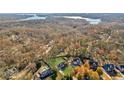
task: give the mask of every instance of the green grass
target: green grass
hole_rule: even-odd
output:
[[[56,68],[56,66],[60,63],[66,61],[62,58],[54,58],[56,59],[51,59],[50,58],[49,63],[52,68]],[[74,67],[71,66],[71,65],[67,67],[66,66],[65,70],[63,70],[64,75],[67,76],[65,75],[70,75],[74,68]]]
[[[70,75],[74,68],[71,66],[69,66],[66,68],[65,69],[63,72],[65,75]]]
[[[49,63],[51,67],[55,67],[62,62],[66,61],[62,58],[54,58],[56,59],[51,59],[50,58]]]

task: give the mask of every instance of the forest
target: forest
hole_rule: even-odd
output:
[[[101,13],[101,14],[96,13],[92,14],[88,13],[89,14],[83,13],[72,13],[54,14],[56,13],[50,14],[45,13],[43,14],[37,13],[36,15],[39,17],[46,17],[46,19],[25,20],[21,20],[32,16],[32,14],[0,14],[0,79],[3,80],[117,80],[124,79],[124,14],[105,14]],[[75,16],[86,17],[90,18],[101,19],[101,22],[97,24],[91,24],[86,19],[82,19],[65,18],[61,16]]]

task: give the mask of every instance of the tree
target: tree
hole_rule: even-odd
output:
[[[84,68],[84,75],[89,75],[89,68],[85,67]]]
[[[83,79],[83,75],[82,74],[78,74],[77,78],[78,80],[82,80]]]
[[[80,71],[80,67],[78,65],[76,68],[75,66],[74,73],[76,74]]]
[[[68,75],[65,76],[61,79],[64,80],[72,80],[72,76],[68,74]]]
[[[98,73],[100,77],[103,73],[102,67],[98,67],[97,69],[97,73]]]
[[[51,76],[52,80],[56,80],[57,75],[57,71],[55,69],[53,70],[54,74],[55,75]]]
[[[99,76],[97,72],[96,71],[92,71],[90,77],[91,80],[99,80]]]
[[[89,70],[90,66],[88,61],[87,60],[84,65],[84,67],[88,68]]]

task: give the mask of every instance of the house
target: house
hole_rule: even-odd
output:
[[[50,76],[54,75],[54,72],[50,69],[48,69],[44,71],[40,73],[39,72],[40,78],[42,80]]]
[[[120,72],[124,74],[124,65],[123,64],[121,65],[115,67],[120,71]]]
[[[106,70],[104,71],[110,71],[114,70],[114,65],[112,64],[106,64],[102,67]]]
[[[95,60],[91,60],[89,61],[90,67],[90,69],[94,70],[95,71],[96,71],[98,66],[98,62],[95,61]]]
[[[61,62],[61,63],[57,65],[57,68],[60,70],[64,70],[67,66],[68,65],[63,62]]]
[[[103,67],[106,72],[111,76],[116,76],[117,74],[117,72],[115,70],[115,65],[113,64],[105,64]]]
[[[78,58],[74,58],[71,64],[73,65],[71,66],[80,66],[82,63],[80,59],[81,58],[76,57]]]

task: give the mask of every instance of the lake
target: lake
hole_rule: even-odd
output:
[[[95,25],[100,23],[101,21],[101,19],[97,19],[84,17],[78,16],[56,16],[59,17],[67,18],[74,19],[83,19],[87,21],[91,24],[94,24]],[[35,20],[40,20],[40,19],[44,20],[48,17],[46,16],[42,17],[36,15],[38,14],[25,14],[28,15],[32,15],[32,17],[30,17],[23,19],[19,20],[22,21]]]
[[[38,16],[35,14],[25,14],[28,15],[32,15],[32,17],[24,18],[26,19],[22,19],[19,21],[24,21],[33,20],[46,19],[46,17],[42,17]]]
[[[65,18],[78,19],[83,19],[87,21],[91,24],[99,24],[101,21],[101,19],[97,19],[89,18],[78,16],[62,16]]]

